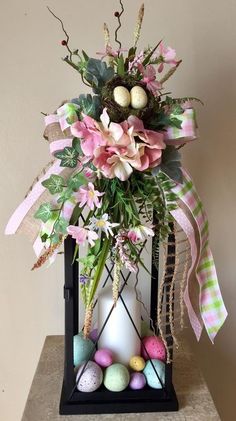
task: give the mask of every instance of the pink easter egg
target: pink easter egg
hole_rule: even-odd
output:
[[[142,339],[142,344],[141,353],[143,357],[145,360],[152,359],[157,359],[164,362],[166,359],[166,351],[165,346],[161,338],[160,337],[152,336],[147,336]]]
[[[137,372],[133,372],[135,373],[131,373],[130,377],[130,381],[129,386],[131,389],[136,390],[142,389],[145,385],[146,383],[146,379],[143,373]]]
[[[108,349],[104,348],[100,348],[102,349],[97,350],[94,356],[94,361],[99,365],[102,367],[106,367],[110,366],[113,362],[113,357],[112,352]]]

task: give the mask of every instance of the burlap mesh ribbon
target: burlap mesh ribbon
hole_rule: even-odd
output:
[[[218,283],[214,262],[208,240],[208,222],[201,202],[194,187],[192,180],[184,170],[184,184],[179,184],[172,190],[179,196],[178,209],[171,212],[175,220],[174,230],[176,249],[172,275],[168,280],[169,258],[167,251],[170,244],[164,244],[164,268],[159,290],[157,319],[160,333],[166,343],[167,335],[171,335],[176,343],[176,334],[183,325],[184,307],[185,303],[190,321],[197,338],[199,339],[204,325],[212,342],[223,323],[227,315]],[[48,179],[51,174],[61,175],[67,179],[77,169],[64,168],[60,166],[60,161],[54,158],[43,170],[30,188],[24,200],[12,215],[7,225],[5,234],[25,233],[31,241],[37,256],[42,252],[44,245],[41,241],[40,235],[41,223],[33,217],[42,203],[51,201],[51,196],[47,189],[42,186],[42,181]],[[51,153],[61,150],[66,146],[71,146],[72,138],[69,128],[61,127],[60,118],[56,113],[45,117],[46,128],[44,136],[49,143]],[[190,110],[185,111],[180,117],[184,123],[181,129],[169,130],[169,144],[183,144],[195,138],[194,112]],[[169,323],[166,327],[165,300],[169,303]],[[74,204],[69,203],[71,212]],[[168,292],[164,297],[165,286]]]

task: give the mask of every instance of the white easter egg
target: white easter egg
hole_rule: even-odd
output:
[[[129,90],[126,87],[122,86],[118,86],[114,88],[113,93],[114,101],[119,105],[122,107],[129,107],[131,99]]]
[[[134,109],[142,109],[147,105],[148,99],[147,95],[144,89],[140,86],[135,86],[131,89],[130,93],[131,99],[131,107]]]
[[[77,389],[82,392],[92,392],[98,389],[102,383],[103,377],[103,373],[101,367],[96,364],[96,363],[92,361],[88,361],[87,363],[82,364],[79,368],[76,378],[76,381]],[[86,364],[85,370],[84,368],[85,364]]]

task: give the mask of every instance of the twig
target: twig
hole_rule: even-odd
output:
[[[119,41],[117,37],[119,29],[121,28],[121,22],[120,18],[124,11],[124,7],[122,1],[123,0],[119,0],[119,2],[121,7],[121,11],[120,13],[115,12],[115,16],[117,17],[119,25],[118,26],[115,31],[115,40],[117,44],[118,42],[119,48],[120,50],[122,46],[122,45],[120,41]],[[118,55],[119,57],[119,53],[118,51]]]
[[[57,16],[54,13],[47,5],[47,8],[54,18],[58,20],[60,23],[63,31],[66,37],[66,43],[65,45],[68,51],[70,56],[70,60],[72,60],[72,57],[73,53],[71,49],[69,47],[69,42],[70,38],[64,26],[64,24],[62,20]]]

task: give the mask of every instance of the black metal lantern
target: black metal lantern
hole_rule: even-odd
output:
[[[75,377],[73,353],[73,336],[78,334],[79,326],[79,293],[78,289],[79,269],[79,265],[76,260],[72,265],[75,247],[75,241],[69,236],[65,241],[64,247],[65,253],[65,283],[64,287],[65,309],[65,344],[64,367],[64,376],[60,404],[60,414],[91,414],[114,413],[154,412],[165,411],[178,411],[178,402],[172,382],[172,362],[165,364],[165,381],[161,389],[153,389],[147,386],[141,390],[132,390],[128,388],[120,392],[112,392],[106,389],[104,385],[94,392],[82,392],[78,391]],[[158,276],[158,270],[152,259],[151,293],[150,310],[150,317],[153,321],[153,325],[156,326],[157,318]],[[171,268],[166,275],[170,278],[173,274],[175,259],[175,235],[173,233],[169,235],[168,250],[169,267]],[[130,274],[126,276],[122,273],[123,284],[119,292],[119,296],[132,323],[134,328],[139,335],[128,309],[122,297],[122,292],[126,285]],[[168,333],[170,323],[169,318],[168,300],[166,300],[166,316],[167,342],[172,355],[172,337]],[[103,288],[112,276],[112,270],[106,265],[106,277]],[[98,340],[94,345],[94,351],[107,321],[114,309],[112,308],[98,336]],[[168,295],[168,283],[164,283],[164,295]]]

